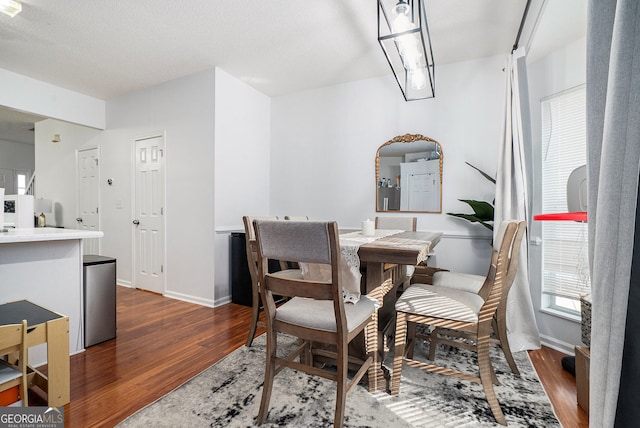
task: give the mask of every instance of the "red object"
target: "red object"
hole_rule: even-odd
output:
[[[0,392],[0,406],[8,406],[18,401],[19,401],[19,386],[15,386],[7,390]]]
[[[566,213],[560,213],[540,214],[534,215],[534,220],[541,221],[570,221],[587,222],[587,212],[568,212]]]

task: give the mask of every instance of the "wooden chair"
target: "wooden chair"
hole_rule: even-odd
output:
[[[503,284],[503,292],[495,315],[492,322],[493,331],[496,337],[491,341],[499,344],[512,371],[516,375],[520,374],[512,354],[507,336],[506,317],[507,302],[508,294],[515,278],[518,268],[522,241],[526,231],[526,221],[520,221],[518,225],[512,248],[507,261],[506,274]],[[456,289],[475,293],[479,292],[487,277],[483,276],[444,271],[440,271],[433,274],[432,285],[436,286]],[[433,330],[429,337],[430,343],[430,359],[434,360],[437,343],[444,343],[455,346],[465,346],[463,342],[438,338],[442,334],[446,335],[446,330],[437,328]],[[495,264],[498,252],[494,250],[492,256],[491,264]]]
[[[16,386],[20,386],[20,395],[23,407],[28,407],[28,362],[27,339],[27,323],[24,319],[21,324],[11,324],[0,326],[0,356],[4,356],[0,361],[0,392],[5,391]]]
[[[259,321],[259,315],[262,308],[260,293],[259,288],[256,247],[255,238],[255,232],[253,226],[253,219],[259,219],[278,220],[277,216],[252,217],[244,215],[243,220],[245,232],[246,248],[247,261],[252,284],[252,319],[246,343],[247,348],[251,346],[258,326],[264,327],[265,323]]]
[[[375,217],[375,229],[382,229],[410,231],[416,231],[417,225],[417,217]]]
[[[305,221],[309,220],[308,216],[285,216],[284,218],[285,220],[300,221]]]
[[[275,375],[285,367],[291,368],[338,382],[337,387],[334,427],[341,427],[343,423],[346,395],[372,366],[373,356],[369,355],[365,361],[359,361],[360,367],[350,382],[347,377],[348,362],[356,363],[348,355],[348,345],[372,320],[376,310],[374,301],[364,296],[355,304],[344,304],[339,262],[340,254],[337,222],[287,221],[282,222],[255,220],[261,291],[266,313],[267,341],[265,379],[257,423],[261,424],[266,420]],[[299,263],[315,263],[331,265],[331,278],[303,278],[300,270],[290,270],[270,273],[268,259],[289,260]],[[277,333],[285,333],[299,338],[298,346],[286,357],[277,357]],[[333,358],[336,363],[336,371],[327,371],[313,366],[313,358],[317,355]],[[311,342],[318,342],[335,346],[336,352],[312,347]],[[292,297],[289,301],[279,306],[275,305],[274,294]],[[293,360],[297,357],[305,357],[306,364]]]
[[[503,284],[507,272],[508,256],[511,251],[518,226],[517,222],[509,221],[501,224],[496,242],[498,250],[495,263],[491,265],[491,269],[480,292],[475,293],[423,284],[413,284],[404,292],[396,304],[397,319],[396,324],[395,350],[391,386],[392,395],[398,395],[403,362],[415,367],[441,374],[455,376],[461,379],[476,382],[482,384],[488,403],[497,422],[506,426],[506,421],[492,385],[498,383],[489,355],[491,324],[501,299]],[[405,345],[408,323],[411,329],[415,329],[415,323],[446,328],[451,331],[470,332],[476,339],[473,349],[477,352],[479,375],[462,372],[448,368],[415,360],[409,355],[405,356]]]

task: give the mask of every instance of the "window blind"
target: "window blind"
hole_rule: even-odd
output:
[[[542,115],[542,213],[552,213],[567,212],[566,184],[570,174],[575,168],[586,164],[586,111],[585,84],[546,98],[541,101]],[[565,297],[578,300],[581,294],[590,293],[590,286],[587,253],[587,224],[568,221],[546,221],[542,223],[543,279],[542,290],[544,294]]]

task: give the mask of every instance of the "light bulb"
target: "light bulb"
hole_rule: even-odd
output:
[[[400,0],[397,4],[393,9],[393,15],[395,16],[392,22],[392,31],[395,33],[402,32],[414,28],[414,26],[409,18],[409,14],[410,10],[409,6],[404,0]]]
[[[420,53],[418,40],[417,35],[413,34],[409,34],[401,37],[399,41],[399,51],[402,58],[404,67],[408,70],[417,68],[421,66],[421,62],[422,54]]]
[[[396,38],[397,47],[405,69],[409,70],[420,66],[420,60],[422,56],[418,48],[419,44],[416,34],[406,34]],[[411,9],[406,0],[400,0],[392,10],[394,17],[391,25],[393,33],[401,33],[416,28],[414,24],[409,17]]]
[[[426,77],[424,68],[416,68],[414,69],[409,69],[407,72],[407,78],[409,81],[411,88],[415,90],[421,90],[426,88]]]

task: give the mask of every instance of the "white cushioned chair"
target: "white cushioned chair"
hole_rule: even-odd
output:
[[[503,292],[495,315],[492,324],[493,330],[496,337],[495,341],[499,344],[513,373],[517,375],[520,374],[512,354],[507,335],[506,314],[508,294],[515,278],[518,269],[519,259],[522,243],[526,230],[526,222],[520,221],[516,232],[512,249],[508,257],[505,278],[503,282]],[[485,276],[444,271],[440,271],[433,274],[432,285],[439,287],[474,293],[478,293],[486,280]],[[439,329],[431,334],[430,338],[433,342],[433,346],[430,346],[430,359],[434,359],[437,342],[442,342],[438,337],[438,333],[445,333]],[[496,263],[497,252],[494,247],[491,263]],[[452,342],[445,339],[446,344],[455,345],[460,342]]]
[[[454,376],[464,380],[476,382],[482,384],[490,408],[497,422],[506,426],[506,421],[492,385],[498,382],[489,357],[491,322],[501,300],[503,285],[507,271],[508,259],[519,224],[515,220],[501,223],[496,241],[497,253],[482,287],[477,293],[425,284],[412,284],[396,302],[396,331],[391,390],[392,395],[399,395],[402,366],[404,362],[414,367],[441,374]],[[408,327],[410,339],[414,341],[416,324],[428,325],[434,328],[446,328],[448,332],[459,332],[463,334],[471,334],[475,340],[471,347],[477,354],[479,374],[463,373],[454,369],[424,362],[415,359],[405,351]],[[431,341],[430,350],[434,347]]]

